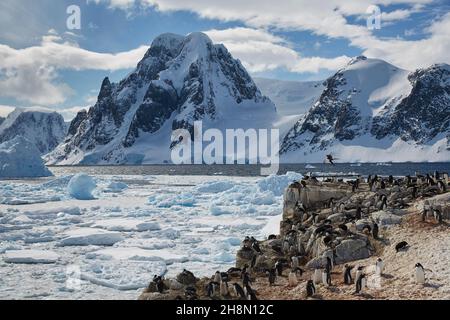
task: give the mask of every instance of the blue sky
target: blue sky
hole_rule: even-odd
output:
[[[314,80],[326,78],[344,65],[350,57],[364,54],[370,57],[383,59],[408,70],[425,67],[437,62],[450,63],[450,6],[447,0],[329,0],[325,1],[287,0],[274,2],[266,0],[229,1],[203,0],[190,1],[175,0],[1,0],[0,5],[0,64],[0,115],[7,113],[13,106],[43,106],[66,111],[66,116],[70,118],[78,108],[93,105],[102,80],[107,75],[117,82],[132,70],[157,35],[167,32],[186,34],[199,31],[206,32],[214,42],[224,43],[235,57],[240,59],[252,75],[287,80]],[[81,30],[68,30],[66,22],[69,16],[66,11],[70,5],[78,5],[81,11]],[[368,8],[375,4],[381,11],[381,29],[369,30],[367,26]]]

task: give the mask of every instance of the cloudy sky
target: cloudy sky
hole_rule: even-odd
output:
[[[224,43],[235,57],[240,59],[252,75],[287,80],[311,80],[324,79],[343,66],[351,57],[363,54],[369,57],[380,58],[410,71],[436,63],[450,63],[450,4],[447,0],[225,0],[0,0],[0,116],[6,114],[14,107],[44,106],[62,111],[68,120],[79,108],[94,105],[102,79],[106,76],[117,82],[134,68],[156,36],[166,32],[185,34],[198,31],[206,32],[215,42]],[[373,24],[378,7],[381,13],[381,28],[368,28],[367,20]],[[78,20],[72,9],[74,4],[80,8],[80,29],[76,29]]]

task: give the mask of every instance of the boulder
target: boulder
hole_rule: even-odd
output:
[[[250,266],[254,256],[256,254],[251,248],[243,247],[237,252],[236,259],[236,268],[240,268],[241,269],[246,265]]]
[[[337,264],[347,263],[347,262],[369,258],[371,254],[370,250],[368,246],[368,242],[362,239],[346,239],[336,246],[335,253],[336,251],[336,256],[335,260]]]
[[[383,211],[372,212],[372,217],[379,225],[384,226],[391,225],[400,224],[402,220],[402,218],[389,212]]]
[[[179,274],[176,278],[177,282],[178,282],[183,285],[188,286],[193,286],[197,283],[198,279],[191,273],[185,270],[183,272]]]

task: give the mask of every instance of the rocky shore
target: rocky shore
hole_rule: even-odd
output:
[[[449,179],[446,173],[437,173],[404,177],[370,177],[347,181],[332,179],[321,181],[313,177],[307,177],[287,187],[284,197],[283,217],[280,226],[280,234],[261,241],[249,236],[244,239],[236,258],[236,267],[229,270],[222,270],[208,278],[199,279],[185,269],[174,279],[155,278],[138,299],[145,300],[169,300],[218,299],[227,300],[260,299],[268,300],[313,299],[443,299],[450,297],[450,272],[447,267],[450,262],[450,236],[447,221],[450,217],[450,206]],[[425,283],[417,283],[415,276],[415,267],[418,262],[424,266]],[[344,281],[345,270],[348,278]]]

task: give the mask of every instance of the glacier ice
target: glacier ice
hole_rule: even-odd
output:
[[[91,177],[84,173],[80,173],[72,177],[68,185],[68,191],[70,195],[76,199],[81,200],[93,200],[94,198],[93,193],[92,195],[93,190],[97,187],[95,180]]]

